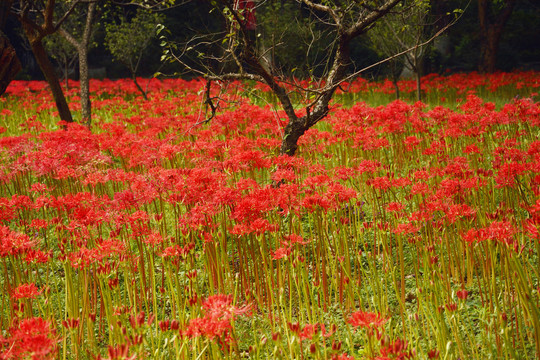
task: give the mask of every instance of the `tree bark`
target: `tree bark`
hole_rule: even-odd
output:
[[[88,4],[88,11],[84,30],[81,41],[77,41],[72,35],[62,28],[59,29],[60,34],[71,44],[77,49],[79,62],[79,79],[80,87],[81,109],[82,122],[86,124],[87,128],[91,126],[91,104],[89,86],[88,59],[88,50],[90,42],[92,24],[94,20],[96,6],[96,2],[92,2]]]
[[[89,86],[88,61],[88,51],[86,47],[82,47],[79,51],[79,71],[80,89],[82,121],[90,128],[91,122],[91,106]]]
[[[144,100],[148,100],[148,97],[146,93],[142,87],[140,85],[137,80],[136,75],[135,73],[132,73],[132,80],[141,94],[143,96]]]
[[[11,44],[8,39],[0,29],[0,95],[4,94],[9,84],[14,78],[17,73],[21,70],[21,64],[16,54],[15,50]]]
[[[28,1],[20,1],[21,9],[21,13],[18,17],[30,45],[35,58],[50,87],[61,120],[68,122],[74,122],[61,86],[58,76],[49,58],[43,45],[42,40],[45,36],[52,34],[57,30],[79,2],[79,0],[74,0],[71,4],[70,9],[54,25],[54,18],[55,0],[47,0],[42,9],[38,11],[42,17],[43,21],[41,25],[36,24],[29,16],[30,11],[34,2]]]
[[[48,83],[54,98],[61,120],[68,122],[73,122],[72,116],[61,86],[58,77],[52,64],[40,39],[38,40],[30,40],[31,48],[36,60]]]
[[[289,121],[285,129],[280,151],[281,154],[292,156],[295,154],[298,147],[297,141],[304,133],[327,115],[329,111],[329,104],[336,90],[340,83],[345,77],[346,71],[351,62],[349,45],[352,38],[347,32],[342,31],[339,35],[338,45],[332,66],[327,78],[327,83],[325,89],[319,96],[312,106],[305,107],[307,114],[299,118],[295,115],[294,117],[289,116]]]
[[[491,21],[489,14],[490,13],[491,1],[487,0],[478,0],[478,8],[480,31],[480,44],[481,42],[479,70],[484,73],[493,73],[496,69],[496,62],[499,44],[505,26],[511,15],[516,2],[516,0],[504,0],[504,6],[497,16]]]

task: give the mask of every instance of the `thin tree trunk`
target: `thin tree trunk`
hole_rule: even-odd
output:
[[[68,122],[74,122],[57,75],[52,64],[49,59],[41,41],[42,40],[31,40],[30,43],[33,53],[51,89],[61,120]]]
[[[416,78],[416,85],[417,101],[422,101],[421,84],[421,74],[419,68],[416,68],[415,74]]]
[[[146,93],[142,88],[137,81],[135,73],[132,74],[132,79],[137,88],[140,92],[145,100],[148,100],[147,94]]]
[[[295,115],[294,117],[289,116],[289,121],[285,129],[280,152],[282,154],[292,156],[295,154],[298,147],[297,141],[305,132],[328,114],[329,108],[329,103],[333,96],[340,82],[344,78],[347,69],[350,64],[350,51],[349,47],[351,38],[345,34],[341,34],[332,67],[327,78],[327,89],[322,93],[314,104],[312,113],[309,106],[308,106],[306,115],[299,118]]]
[[[88,49],[82,46],[79,49],[79,69],[80,91],[81,102],[82,122],[86,124],[89,128],[91,125],[91,105],[89,87],[88,60]]]
[[[64,80],[65,84],[66,92],[69,91],[68,74],[68,63],[66,58],[64,61]]]
[[[91,104],[89,86],[89,81],[88,50],[91,34],[91,30],[94,19],[96,5],[95,1],[88,4],[88,10],[84,32],[81,41],[79,41],[64,29],[60,27],[59,33],[71,44],[77,49],[79,62],[79,75],[80,91],[82,123],[85,123],[87,127],[91,127]]]
[[[395,90],[395,94],[396,100],[399,100],[400,98],[400,89],[398,83],[398,79],[394,78],[392,82]]]
[[[5,91],[10,82],[14,79],[15,75],[21,70],[21,65],[19,60],[13,47],[6,36],[5,36],[0,29],[0,95],[2,95]]]

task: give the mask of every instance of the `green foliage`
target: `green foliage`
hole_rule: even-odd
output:
[[[63,67],[69,63],[77,56],[77,52],[76,48],[72,45],[63,37],[58,33],[56,33],[51,35],[44,38],[43,43],[49,55],[55,60]]]
[[[138,66],[146,50],[150,44],[152,39],[156,38],[156,31],[157,27],[163,20],[163,15],[142,10],[138,10],[135,16],[131,19],[127,19],[126,17],[122,17],[119,23],[106,24],[106,28],[105,45],[114,58],[129,68],[133,75],[137,72]]]

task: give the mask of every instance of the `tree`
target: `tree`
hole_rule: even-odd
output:
[[[79,30],[79,26],[73,26],[69,30],[65,25],[59,29],[59,33],[75,48],[78,54],[79,66],[79,76],[82,120],[89,128],[91,124],[91,105],[89,87],[88,60],[88,54],[92,32],[93,23],[95,19],[96,7],[96,1],[88,2],[86,12],[83,12],[82,17],[85,27]],[[77,36],[79,32],[81,35]]]
[[[152,39],[156,37],[156,27],[163,19],[161,15],[157,13],[153,13],[145,10],[139,9],[134,17],[129,20],[123,16],[118,24],[110,24],[106,25],[106,33],[105,42],[106,46],[115,59],[125,65],[129,70],[134,83],[145,99],[147,99],[146,93],[138,83],[136,77],[141,60]]]
[[[496,61],[499,44],[504,28],[512,13],[517,0],[498,0],[494,1],[488,0],[478,0],[478,17],[480,29],[480,44],[481,42],[479,71],[490,73],[496,71]]]
[[[415,75],[417,88],[417,101],[422,101],[421,90],[421,82],[423,57],[426,52],[423,45],[430,36],[429,29],[434,24],[428,23],[428,19],[430,8],[430,4],[428,0],[407,0],[395,7],[397,11],[387,16],[376,24],[374,28],[369,34],[373,44],[378,50],[381,55],[393,59],[389,63],[394,86],[396,90],[396,97],[399,98],[399,89],[397,82],[400,75],[400,71],[404,66],[412,71]],[[405,64],[400,58],[392,58],[394,54],[406,51],[404,55]]]
[[[227,30],[217,34],[209,34],[208,38],[202,40],[202,35],[198,34],[189,42],[182,46],[172,45],[165,49],[167,53],[185,66],[189,66],[183,59],[183,53],[198,52],[201,65],[208,64],[203,71],[192,67],[191,70],[206,77],[208,81],[246,79],[266,84],[277,98],[289,121],[284,129],[280,153],[293,156],[296,152],[298,139],[310,128],[326,117],[329,111],[329,104],[335,92],[341,84],[357,75],[358,71],[350,73],[352,62],[350,56],[351,41],[365,33],[380,19],[393,9],[401,0],[342,1],[338,0],[326,1],[298,0],[303,9],[309,13],[309,21],[306,25],[313,29],[324,29],[332,40],[325,59],[325,65],[319,77],[312,77],[309,85],[294,81],[292,74],[283,74],[272,61],[267,61],[267,52],[274,50],[257,46],[257,34],[254,28],[256,18],[254,12],[256,8],[254,0],[221,0],[212,2],[214,9],[222,15],[227,25]],[[298,115],[291,97],[290,88],[294,88],[304,101],[305,115]],[[234,70],[220,73],[219,67],[211,66],[215,63],[229,62],[234,64]],[[215,47],[221,43],[224,47],[218,52],[206,53],[210,48],[204,44],[211,44]],[[216,109],[209,95],[207,101],[214,115]],[[282,0],[282,2],[292,2],[292,0]],[[279,40],[279,32],[274,38]]]
[[[0,96],[4,93],[7,87],[21,69],[21,64],[16,54],[15,50],[3,32],[9,15],[12,3],[12,0],[5,0],[0,3]]]
[[[68,122],[73,122],[73,119],[54,67],[49,59],[43,43],[44,37],[55,33],[81,0],[73,0],[70,5],[69,9],[60,17],[58,21],[55,21],[55,0],[48,0],[44,3],[28,0],[21,0],[16,4],[20,7],[13,9],[22,26],[27,39],[38,64],[48,83],[54,98],[61,120]]]

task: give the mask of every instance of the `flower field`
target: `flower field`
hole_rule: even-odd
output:
[[[424,78],[424,91],[429,104],[394,101],[374,108],[359,100],[390,101],[393,85],[358,80],[344,87],[351,92],[338,95],[329,116],[301,137],[296,157],[278,155],[285,115],[263,104],[266,88],[216,87],[224,107],[209,123],[203,123],[202,81],[167,80],[147,82],[149,101],[143,101],[130,81],[92,81],[93,130],[78,124],[59,125],[54,103],[44,82],[13,82],[0,102],[0,359],[538,359],[540,353],[540,105],[534,100],[540,84],[540,73],[431,76]],[[80,110],[76,86],[67,91],[72,111]],[[400,83],[405,96],[415,90],[412,82]]]

